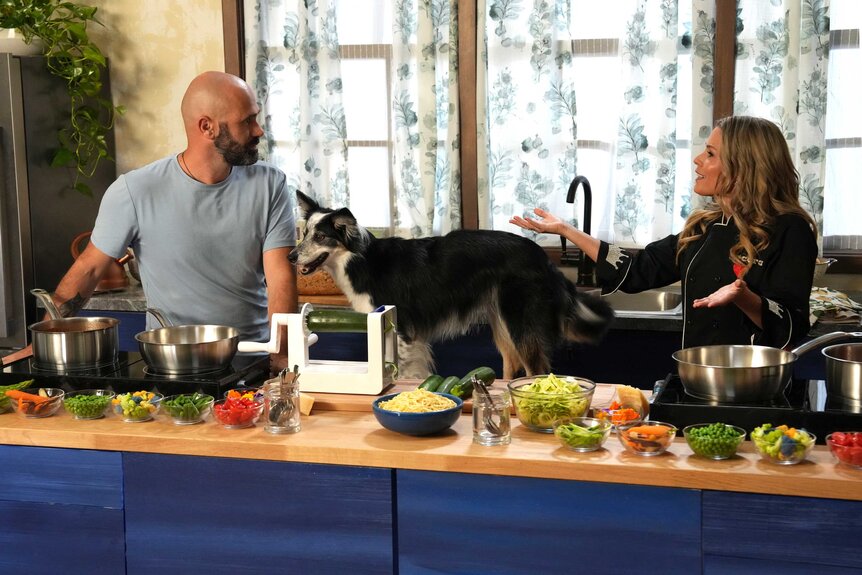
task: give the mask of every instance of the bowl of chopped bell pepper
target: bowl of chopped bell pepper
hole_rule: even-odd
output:
[[[260,417],[264,407],[264,402],[254,400],[253,393],[251,398],[244,395],[239,397],[228,397],[215,403],[213,407],[213,415],[216,421],[224,427],[228,429],[237,429],[250,427],[254,425]]]
[[[596,419],[610,422],[614,430],[620,425],[642,419],[642,415],[640,411],[629,407],[623,407],[618,401],[614,401],[606,408],[593,408],[593,417]]]

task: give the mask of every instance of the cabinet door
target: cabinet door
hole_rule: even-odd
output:
[[[13,446],[0,446],[0,535],[0,573],[7,575],[55,575],[59,573],[71,575],[125,574],[125,554],[122,500],[122,465],[120,453]]]
[[[216,575],[291,573],[326,574],[380,574],[393,572],[391,470],[248,460],[124,453],[127,539],[127,571],[129,575],[207,574]]]
[[[80,310],[78,315],[84,317],[111,317],[119,320],[118,329],[119,351],[132,352],[140,351],[135,335],[146,330],[146,315],[142,312],[112,311],[90,310]]]
[[[862,572],[862,555],[859,551],[857,534],[862,530],[862,502],[811,498],[705,491],[703,495],[703,547],[706,564],[713,566],[710,573],[728,573],[732,571],[719,569],[720,565],[733,565],[731,558],[746,560],[753,565],[775,565],[765,573],[800,573],[808,569],[810,573],[844,573],[851,569]],[[797,571],[781,567],[784,563],[797,565]]]
[[[400,575],[441,574],[545,575],[583,573],[652,573],[693,575],[701,572],[700,492],[693,490],[569,481],[397,470],[396,475],[397,491],[398,559]]]

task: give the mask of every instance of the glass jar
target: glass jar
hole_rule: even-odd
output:
[[[300,409],[300,396],[298,382],[282,382],[277,379],[265,384],[263,388],[264,404],[264,428],[267,432],[275,434],[285,434],[299,432],[301,428]]]

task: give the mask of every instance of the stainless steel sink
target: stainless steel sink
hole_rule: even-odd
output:
[[[680,291],[675,291],[673,287],[669,289],[655,289],[633,294],[621,292],[616,292],[605,296],[601,296],[601,288],[577,286],[579,292],[604,298],[619,316],[648,316],[652,317],[671,316],[682,316],[682,297]],[[577,268],[569,266],[560,266],[560,271],[573,283],[577,281]]]
[[[629,294],[621,292],[616,292],[602,297],[617,313],[621,312],[654,315],[682,315],[682,297],[680,293],[672,291],[654,290],[648,290],[634,294]]]

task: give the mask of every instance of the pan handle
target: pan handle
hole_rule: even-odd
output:
[[[794,349],[790,350],[793,354],[798,356],[831,342],[841,340],[847,339],[862,338],[862,332],[847,332],[837,331],[826,334],[820,336],[802,344]]]
[[[147,307],[146,312],[152,315],[159,323],[163,327],[169,327],[173,325],[170,321],[165,318],[164,312],[158,308],[151,308]]]
[[[0,358],[0,366],[6,366],[21,360],[31,357],[33,354],[32,344],[14,352]]]
[[[64,318],[54,303],[50,293],[43,289],[37,288],[33,288],[29,292],[41,301],[47,312],[51,320],[62,319]]]

